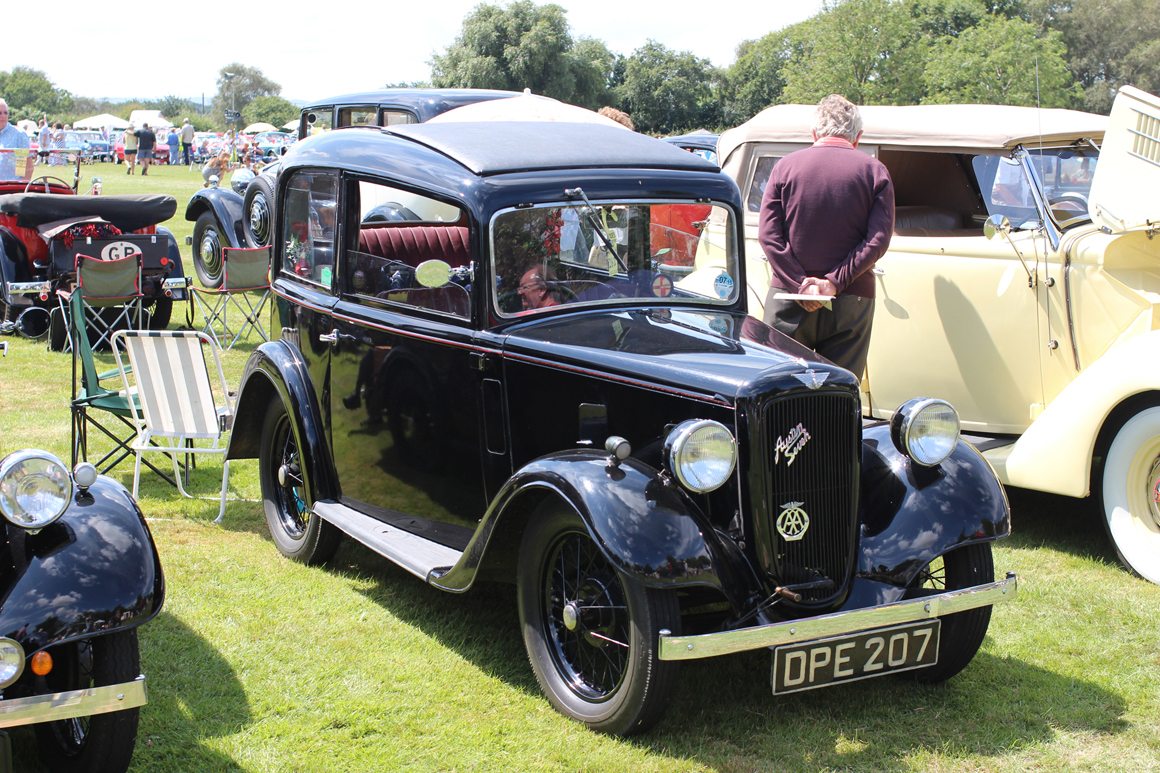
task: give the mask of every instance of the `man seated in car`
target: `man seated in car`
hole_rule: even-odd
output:
[[[559,301],[554,296],[554,291],[550,288],[548,283],[557,281],[555,275],[549,270],[540,266],[533,266],[523,274],[518,289],[524,310],[532,310],[559,305]]]

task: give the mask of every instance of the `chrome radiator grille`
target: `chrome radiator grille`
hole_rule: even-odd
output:
[[[860,407],[856,397],[848,393],[832,392],[789,396],[769,401],[762,410],[760,447],[766,456],[760,469],[765,471],[764,512],[755,511],[755,531],[764,569],[777,584],[785,585],[832,580],[833,587],[802,592],[804,602],[820,602],[838,593],[845,583],[853,557],[860,464]],[[777,521],[784,516],[782,530]]]

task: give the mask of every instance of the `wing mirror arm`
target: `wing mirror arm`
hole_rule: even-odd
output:
[[[1000,214],[990,215],[984,225],[984,235],[992,241],[1001,235],[1006,239],[1020,261],[1027,274],[1029,287],[1035,288],[1035,276],[1026,263],[1023,256],[1010,237],[1011,226],[1007,217]]]

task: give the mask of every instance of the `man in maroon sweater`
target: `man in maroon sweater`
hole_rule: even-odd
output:
[[[763,321],[859,376],[864,372],[873,318],[875,283],[871,268],[887,250],[895,222],[894,186],[884,165],[856,148],[862,132],[862,120],[857,107],[839,95],[832,95],[819,102],[813,126],[814,146],[791,154],[776,163],[763,195],[759,224],[759,239],[773,273]],[[830,310],[820,301],[776,299],[778,293],[835,296]]]

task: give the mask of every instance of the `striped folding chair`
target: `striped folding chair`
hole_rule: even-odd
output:
[[[224,458],[227,448],[221,445],[222,436],[232,425],[234,405],[227,387],[217,345],[213,338],[200,331],[121,331],[113,334],[113,349],[126,393],[136,393],[138,403],[133,405],[133,417],[138,434],[131,444],[136,460],[133,487],[134,498],[138,495],[142,453],[161,452],[171,456],[178,489],[182,495],[191,498],[210,499],[214,497],[195,497],[184,489],[178,469],[178,456],[189,454],[211,454],[223,456],[223,470],[220,496],[221,506],[216,522],[220,522],[224,515],[230,463]],[[225,405],[218,408],[204,352],[206,346],[212,351],[216,367],[218,392]],[[130,367],[125,366],[122,350],[127,354]]]
[[[230,350],[243,336],[248,340],[251,330],[256,331],[263,340],[269,340],[261,323],[261,313],[270,297],[270,287],[268,277],[271,247],[257,248],[223,248],[222,253],[222,285],[218,288],[193,287],[193,295],[205,319],[204,332],[215,337],[223,350]],[[241,316],[241,322],[235,322],[236,330],[231,328],[226,314],[232,306]],[[251,293],[260,293],[256,303],[252,300]],[[221,345],[227,338],[229,343]]]

